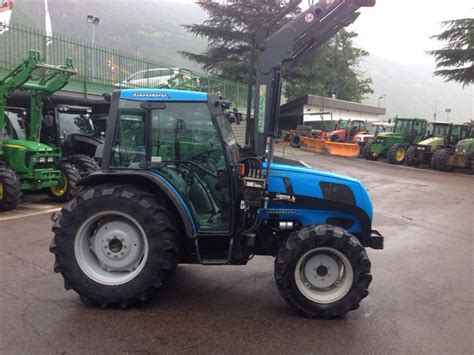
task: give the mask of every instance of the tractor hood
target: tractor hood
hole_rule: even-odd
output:
[[[372,203],[366,188],[359,180],[353,178],[308,168],[272,163],[271,168],[269,182],[269,192],[277,197],[286,196],[289,200],[294,199],[294,205],[298,206],[300,201],[304,200],[307,203],[311,204],[312,197],[315,202],[320,201],[328,200],[332,202],[341,203],[362,209],[372,221],[373,214]]]
[[[444,143],[444,137],[432,137],[419,142],[418,145],[425,146],[429,146],[433,147],[441,145]]]
[[[461,140],[456,146],[456,154],[462,155],[466,155],[473,154],[474,152],[474,138],[468,138],[470,139]]]
[[[47,145],[40,143],[32,141],[24,140],[20,140],[8,139],[4,140],[2,144],[4,149],[14,149],[23,151],[28,152],[38,152],[42,153],[49,152],[53,153],[53,149]]]
[[[403,136],[402,134],[394,132],[385,132],[377,135],[377,138],[402,138]]]

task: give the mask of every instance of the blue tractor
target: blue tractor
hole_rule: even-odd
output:
[[[228,111],[229,105],[222,97],[206,93],[159,89],[116,90],[112,95],[101,171],[90,174],[83,182],[84,190],[64,207],[52,227],[55,234],[50,250],[56,255],[55,270],[63,275],[66,289],[75,289],[82,301],[103,307],[114,306],[126,307],[144,301],[165,283],[178,264],[191,263],[211,265],[244,265],[255,255],[270,255],[275,257],[275,278],[280,293],[289,304],[305,316],[326,318],[341,315],[358,307],[361,300],[368,295],[368,288],[372,278],[366,248],[383,249],[383,236],[372,229],[372,202],[361,181],[299,166],[281,164],[273,154],[273,141],[277,131],[280,85],[279,81],[281,66],[272,66],[273,77],[259,67],[272,54],[272,41],[280,32],[260,37],[257,30],[256,48],[262,48],[260,41],[268,44],[256,60],[258,97],[255,108],[255,120],[246,123],[255,126],[247,134],[248,147],[244,150],[237,144],[230,123],[240,120],[236,112]],[[335,0],[317,4],[285,26],[306,33],[296,37],[310,40],[309,31],[315,31],[325,38],[356,17],[355,12],[361,5],[369,6],[371,1]]]

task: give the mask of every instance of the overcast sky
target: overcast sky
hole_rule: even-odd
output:
[[[376,6],[372,8],[365,8],[361,10],[362,14],[351,28],[359,33],[358,44],[374,55],[400,63],[407,64],[425,64],[433,66],[434,62],[432,58],[426,55],[426,51],[442,46],[434,40],[430,40],[430,36],[440,33],[440,21],[465,17],[474,17],[474,1],[470,0],[376,0]],[[171,1],[191,3],[195,0],[171,0]],[[308,0],[302,0],[302,7],[307,8]]]

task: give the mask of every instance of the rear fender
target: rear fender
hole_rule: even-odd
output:
[[[176,189],[164,178],[157,174],[145,170],[143,171],[98,171],[91,174],[79,183],[83,186],[95,186],[108,183],[133,185],[141,188],[145,188],[155,194],[160,194],[176,212],[176,216],[179,216],[185,231],[188,237],[193,237],[196,233],[196,228],[190,211],[184,200]]]

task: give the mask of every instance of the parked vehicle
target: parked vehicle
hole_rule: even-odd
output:
[[[366,125],[368,126],[367,133],[362,133],[355,136],[355,142],[359,145],[361,154],[365,145],[374,141],[376,136],[382,133],[388,133],[393,131],[394,124],[385,122],[371,122]]]
[[[439,149],[449,146],[455,146],[458,141],[468,137],[469,125],[461,124],[457,124],[446,122],[438,122],[433,122],[432,132],[428,138],[421,141],[416,144],[410,146],[407,151],[406,162],[408,165],[415,166],[422,164],[431,164],[435,167],[435,160],[432,159],[434,153]]]
[[[125,88],[156,88],[164,85],[168,85],[168,81],[174,77],[180,74],[180,70],[187,70],[180,68],[152,68],[154,69],[142,70],[137,72],[131,75],[124,80],[120,83],[115,84],[116,87]],[[192,77],[191,76],[184,75],[182,79],[186,80]]]
[[[335,130],[328,134],[328,140],[332,142],[342,142],[346,143],[350,142],[352,143],[356,142],[356,137],[361,134],[366,134],[367,130],[366,121],[360,120],[345,120],[341,119],[337,122]]]
[[[432,166],[436,169],[447,172],[452,171],[456,168],[470,169],[474,170],[474,129],[471,121],[471,123],[463,125],[469,127],[468,138],[461,140],[455,145],[448,145],[436,151],[433,156],[432,161]]]
[[[386,132],[378,134],[375,140],[364,147],[363,154],[366,159],[371,160],[376,160],[382,156],[387,156],[390,164],[402,164],[405,160],[408,147],[412,144],[416,144],[425,137],[427,129],[427,120],[419,118],[396,118],[393,132],[388,133]]]

